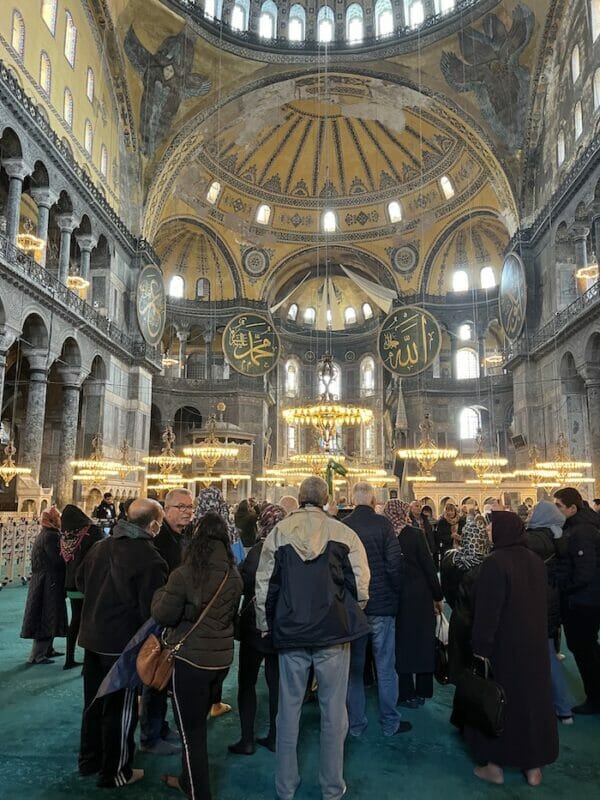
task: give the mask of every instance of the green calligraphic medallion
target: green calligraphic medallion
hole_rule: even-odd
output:
[[[440,351],[441,343],[441,329],[436,319],[428,312],[416,306],[403,306],[390,313],[381,326],[378,338],[378,351],[384,365],[390,372],[403,377],[419,374],[431,366]]]
[[[146,342],[155,347],[160,341],[165,327],[166,309],[166,295],[162,273],[155,265],[147,265],[142,270],[138,281],[136,303],[137,316],[139,327]]]
[[[501,275],[499,293],[499,316],[501,325],[508,339],[513,342],[520,336],[526,319],[527,297],[527,286],[525,268],[521,258],[513,252],[507,255],[504,261]]]
[[[223,335],[223,350],[227,360],[233,369],[246,376],[256,377],[265,375],[275,367],[279,359],[281,348],[279,336],[270,320],[258,314],[252,313],[246,313],[238,315],[229,321]]]

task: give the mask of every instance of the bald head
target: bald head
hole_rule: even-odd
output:
[[[293,511],[298,508],[298,500],[291,495],[284,495],[279,499],[278,504],[285,509],[286,513]]]
[[[128,512],[128,521],[136,525],[152,535],[156,535],[161,526],[164,513],[162,507],[158,501],[147,498],[138,498],[133,501],[129,507]]]

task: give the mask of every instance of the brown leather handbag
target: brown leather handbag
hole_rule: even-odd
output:
[[[199,625],[205,617],[225,585],[229,574],[228,569],[218,588],[194,624],[184,636],[174,645],[170,645],[161,641],[155,634],[150,634],[140,649],[136,661],[136,668],[138,675],[144,684],[159,691],[165,689],[170,682],[173,670],[175,656],[186,640]]]

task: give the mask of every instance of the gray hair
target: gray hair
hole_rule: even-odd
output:
[[[181,487],[183,488],[176,488],[169,491],[166,495],[164,501],[164,506],[166,507],[173,504],[172,502],[177,495],[184,494],[192,498],[194,497],[192,493],[189,489]]]
[[[327,484],[323,479],[315,475],[307,478],[301,484],[298,495],[298,500],[300,505],[305,504],[311,504],[322,507],[327,503],[329,492]]]
[[[375,490],[373,486],[366,481],[359,481],[354,485],[352,494],[355,505],[366,505],[368,506],[372,505],[375,499]]]

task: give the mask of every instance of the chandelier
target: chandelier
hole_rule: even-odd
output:
[[[484,365],[491,367],[497,367],[503,364],[504,358],[502,354],[496,350],[484,357]]]
[[[69,275],[67,278],[66,284],[68,288],[76,291],[80,291],[89,287],[90,282],[79,275]]]
[[[500,457],[485,454],[483,447],[484,438],[481,430],[479,427],[475,440],[477,447],[475,454],[470,457],[462,457],[455,460],[455,465],[459,467],[469,467],[476,473],[477,483],[484,485],[493,485],[487,482],[492,480],[494,484],[498,481],[498,475],[502,476],[500,480],[504,477],[508,477],[508,473],[498,473],[497,468],[504,467],[508,462],[508,458]]]
[[[556,478],[559,482],[558,485],[562,485],[569,481],[575,481],[581,483],[593,482],[593,479],[584,477],[582,471],[593,466],[590,462],[577,461],[569,457],[568,447],[566,438],[561,431],[558,437],[556,448],[555,461],[540,462],[539,466],[541,470],[548,470],[555,473]]]
[[[289,457],[290,464],[302,466],[312,469],[313,473],[319,475],[324,471],[332,457],[330,453],[326,452],[312,452],[304,454],[296,454]],[[335,460],[342,465],[345,461],[345,455],[336,453]]]
[[[32,471],[30,468],[22,467],[18,467],[15,463],[13,458],[17,451],[15,447],[12,439],[9,439],[7,446],[4,449],[5,457],[4,461],[0,464],[0,477],[4,482],[6,486],[12,481],[14,477],[21,475],[30,475]]]
[[[331,354],[325,354],[321,360],[318,376],[323,389],[316,403],[310,405],[293,407],[283,410],[282,415],[288,425],[314,426],[323,442],[325,451],[329,453],[338,425],[356,426],[370,423],[374,417],[371,409],[336,402],[330,391],[330,385],[335,375],[335,370]]]
[[[141,466],[131,464],[130,459],[130,453],[131,449],[127,440],[124,440],[121,448],[120,449],[121,457],[120,466],[117,474],[120,479],[125,479],[130,473],[137,472],[143,469]]]
[[[107,477],[117,475],[121,466],[118,462],[110,461],[104,457],[101,433],[97,433],[92,440],[92,452],[89,459],[77,459],[70,462],[71,466],[79,471],[73,475],[73,480],[96,483],[105,481]]]
[[[251,480],[251,474],[235,473],[229,474],[221,474],[218,476],[221,480],[230,481],[235,489],[239,485],[240,481],[245,480]]]
[[[597,280],[599,276],[599,267],[597,263],[591,262],[587,266],[579,268],[575,273],[575,277],[579,279],[593,280]]]
[[[164,368],[169,368],[175,366],[179,366],[179,360],[169,354],[169,350],[166,350],[161,360],[161,363]]]
[[[239,446],[221,441],[216,437],[216,419],[214,414],[211,416],[207,425],[208,435],[202,442],[191,447],[186,447],[183,452],[187,456],[192,456],[200,459],[204,462],[207,475],[211,473],[217,462],[222,459],[227,459],[236,458],[239,452]]]
[[[26,219],[23,226],[24,230],[24,233],[18,233],[16,241],[17,247],[21,250],[28,253],[36,253],[42,251],[46,244],[44,240],[34,235],[33,234],[33,225],[30,219]]]
[[[191,464],[192,458],[185,456],[176,456],[173,447],[176,439],[172,427],[168,424],[163,433],[161,438],[164,444],[160,454],[155,456],[146,456],[142,460],[145,464],[159,466],[160,471],[159,475],[161,480],[175,471],[179,467]]]
[[[419,426],[422,435],[420,443],[416,448],[400,449],[397,452],[397,456],[402,459],[412,460],[417,462],[419,466],[419,476],[407,477],[408,481],[434,482],[438,479],[432,475],[432,470],[440,460],[456,458],[458,451],[453,448],[438,448],[433,440],[432,435],[433,426],[431,422],[429,413],[426,413],[423,421]]]

